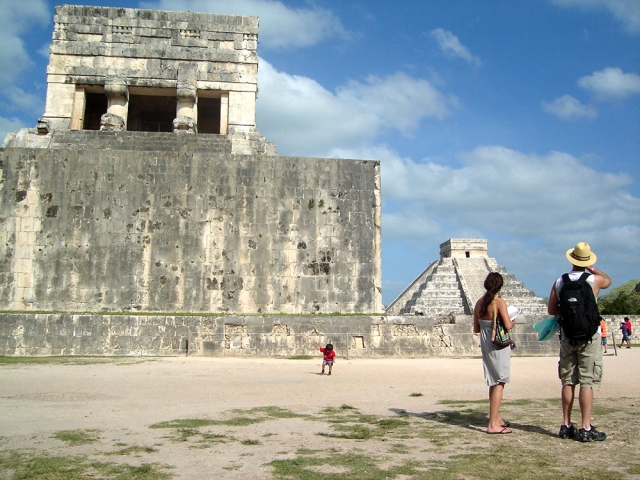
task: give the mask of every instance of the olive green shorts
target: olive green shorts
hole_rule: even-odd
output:
[[[579,384],[582,387],[590,387],[601,382],[603,373],[601,340],[600,333],[595,333],[590,342],[580,343],[573,346],[568,339],[562,339],[560,347],[560,359],[558,365],[558,372],[562,385],[575,385]]]

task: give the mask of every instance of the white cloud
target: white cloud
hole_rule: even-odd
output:
[[[376,158],[382,160],[382,192],[385,205],[392,205],[393,214],[388,217],[404,219],[384,226],[387,236],[427,235],[432,230],[434,221],[457,231],[501,233],[525,240],[542,237],[570,237],[581,234],[598,235],[608,231],[638,231],[640,223],[640,199],[629,194],[627,190],[633,181],[629,175],[598,172],[571,155],[559,152],[552,152],[546,155],[526,154],[498,146],[482,146],[459,156],[463,166],[455,169],[440,162],[428,160],[421,163],[397,156],[393,151],[383,148],[339,152],[349,158]],[[407,218],[422,219],[415,224],[422,227],[406,231]],[[394,233],[394,225],[399,227]]]
[[[470,63],[477,66],[481,66],[482,62],[479,57],[472,55],[468,48],[461,44],[460,40],[452,32],[439,28],[431,31],[430,34],[435,38],[439,45],[441,50],[445,55],[453,57],[461,58]]]
[[[574,6],[587,9],[603,8],[609,10],[614,17],[623,24],[628,32],[637,34],[640,33],[640,2],[637,0],[549,0],[555,4],[565,6]]]
[[[8,86],[3,93],[11,100],[13,107],[26,114],[33,115],[41,115],[44,111],[44,100],[39,95],[30,93],[25,91],[20,88],[13,86]]]
[[[19,2],[9,1],[0,1],[0,43],[1,47],[0,52],[0,85],[5,85],[17,81],[18,76],[31,67],[33,63],[23,41],[20,37],[34,24],[45,25],[50,21],[50,14],[45,0],[24,0]]]
[[[8,118],[0,117],[0,146],[4,140],[7,133],[21,129],[26,127],[19,119],[13,118]]]
[[[542,102],[542,106],[544,111],[563,119],[582,118],[582,117],[591,118],[597,117],[597,111],[594,107],[583,105],[580,101],[569,95],[564,95],[551,102]]]
[[[596,71],[592,75],[583,77],[578,80],[578,85],[582,88],[592,92],[596,98],[601,100],[612,99],[623,99],[632,95],[640,94],[640,75],[633,73],[625,73],[619,68],[608,67],[600,71]]]
[[[290,8],[280,1],[264,0],[160,0],[140,3],[145,8],[149,8],[167,10],[192,11],[222,14],[260,16],[260,29],[259,34],[260,48],[286,48],[291,49],[307,47],[321,42],[326,39],[334,37],[348,38],[348,34],[338,17],[328,10],[309,2],[305,8]]]
[[[259,130],[270,140],[276,142],[280,153],[290,155],[327,155],[328,144],[333,148],[352,148],[357,145],[371,141],[383,131],[395,130],[404,135],[411,135],[417,128],[422,120],[428,118],[443,119],[457,107],[457,100],[446,96],[426,80],[412,77],[403,73],[395,73],[382,78],[371,76],[362,81],[351,81],[331,92],[310,78],[292,75],[278,71],[261,57],[259,69],[259,80],[260,90],[257,105],[257,122]]]

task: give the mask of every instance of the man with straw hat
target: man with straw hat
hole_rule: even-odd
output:
[[[599,384],[602,377],[602,352],[599,335],[597,331],[591,339],[581,342],[570,341],[560,328],[560,345],[559,376],[562,383],[562,397],[563,423],[560,429],[559,436],[564,439],[573,438],[583,442],[602,441],[606,439],[606,433],[597,431],[591,424],[591,417],[593,401],[593,384]],[[591,251],[590,245],[584,242],[579,242],[575,247],[568,250],[566,254],[567,259],[573,266],[572,271],[567,274],[571,282],[576,281],[586,272],[590,273],[586,279],[596,298],[600,290],[608,288],[611,284],[611,279],[603,272],[593,267],[597,258],[595,253]],[[557,317],[560,313],[560,293],[564,283],[563,275],[555,281],[550,294],[548,308],[548,313]],[[575,387],[578,383],[580,385],[579,400],[582,421],[579,430],[571,421],[571,415],[574,399]]]

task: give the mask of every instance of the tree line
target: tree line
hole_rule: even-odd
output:
[[[624,284],[613,289],[609,292],[603,295],[599,296],[598,301],[599,310],[602,315],[636,315],[640,314],[640,281],[634,279]]]

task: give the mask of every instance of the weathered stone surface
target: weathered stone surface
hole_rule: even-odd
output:
[[[440,356],[480,356],[479,339],[472,332],[472,319],[468,316],[459,316],[454,319],[431,319],[422,317],[382,316],[324,316],[312,315],[228,316],[134,315],[14,314],[4,313],[0,315],[0,355],[175,355],[234,356],[285,356],[318,354],[313,344],[333,343],[341,358],[405,356],[419,357]],[[559,345],[557,339],[539,342],[530,317],[520,317],[513,334],[517,348],[513,351],[513,355],[557,355]]]
[[[258,68],[257,41],[259,19],[255,17],[184,12],[64,5],[56,7],[53,36],[47,73],[48,86],[44,118],[49,124],[49,130],[67,130],[98,129],[100,115],[104,115],[101,130],[184,132],[231,135],[234,154],[249,154],[257,152],[276,155],[275,146],[259,135],[255,120]]]
[[[259,313],[381,313],[380,224],[379,162],[230,154],[228,142],[202,140],[192,134],[193,146],[180,135],[96,132],[57,132],[46,148],[6,148],[0,154],[2,173],[0,213],[5,239],[0,245],[0,310],[218,312]]]

